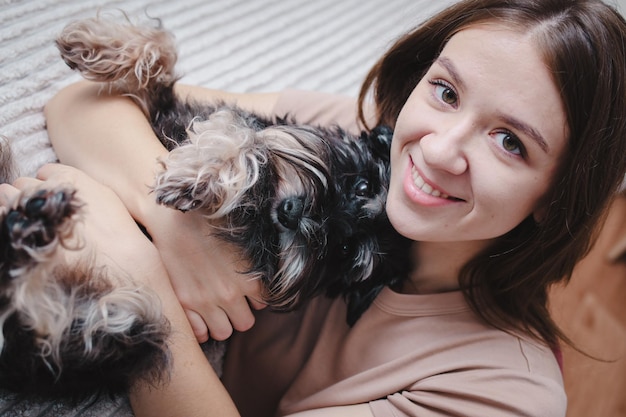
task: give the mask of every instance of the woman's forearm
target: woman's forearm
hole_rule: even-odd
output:
[[[159,205],[150,191],[158,165],[156,160],[167,153],[153,132],[144,114],[131,99],[117,95],[110,95],[100,84],[83,82],[68,86],[55,96],[45,108],[50,139],[61,162],[78,168],[115,191],[134,218],[146,228],[160,252],[180,301],[188,315],[198,340],[203,341],[210,336],[219,341],[229,337],[233,329],[248,330],[255,321],[249,307],[262,308],[259,282],[237,272],[247,268],[236,250],[210,236],[212,231],[201,213],[192,212],[184,213]],[[277,94],[234,94],[190,86],[176,86],[180,97],[210,102],[221,100],[236,104],[248,110],[271,114]]]
[[[131,392],[130,397],[133,410],[136,416],[188,417],[214,415],[226,417],[231,416],[240,416],[230,397],[201,350],[191,330],[181,307],[171,289],[166,278],[158,278],[166,272],[154,262],[152,272],[146,270],[149,266],[142,268],[142,273],[152,276],[149,284],[161,297],[165,314],[174,329],[169,345],[171,356],[171,375],[160,385],[153,386],[147,383],[139,383]]]
[[[66,87],[46,105],[47,128],[51,142],[58,157],[62,163],[79,168],[94,178],[112,188],[121,198],[133,215],[139,215],[142,202],[149,194],[149,185],[153,183],[157,158],[165,154],[166,150],[157,140],[142,112],[130,99],[118,96],[110,96],[96,84],[83,82]]]
[[[135,217],[140,219],[147,216],[146,212],[155,209],[154,199],[149,192],[149,186],[153,184],[157,158],[165,155],[166,151],[154,134],[144,114],[128,97],[107,94],[107,89],[100,84],[88,82],[81,82],[67,87],[57,94],[46,106],[47,129],[52,144],[61,162],[78,168],[115,190]],[[255,112],[270,114],[278,94],[238,94],[185,85],[177,85],[176,90],[180,97],[210,102],[221,100],[233,103]],[[151,219],[142,219],[149,223]]]

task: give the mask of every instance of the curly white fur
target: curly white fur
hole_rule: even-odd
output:
[[[173,82],[176,78],[173,70],[177,57],[174,38],[172,34],[157,27],[153,28],[147,26],[137,27],[130,24],[125,15],[123,24],[111,21],[106,25],[101,25],[99,17],[69,23],[64,31],[64,43],[74,45],[87,41],[95,47],[83,49],[68,49],[64,51],[64,59],[71,68],[80,68],[87,65],[91,73],[85,77],[95,81],[115,80],[108,87],[124,95],[132,96],[131,91],[138,91],[155,82],[162,83]],[[146,113],[147,105],[138,97],[134,97]]]
[[[258,180],[261,166],[267,164],[267,157],[260,146],[260,138],[254,130],[236,122],[236,115],[228,111],[218,111],[205,121],[195,121],[189,130],[189,140],[183,145],[173,150],[165,158],[159,159],[163,169],[156,177],[154,189],[159,201],[167,205],[175,205],[179,210],[204,209],[207,218],[221,218],[241,204],[245,194]],[[188,196],[179,195],[183,190]]]
[[[95,268],[93,257],[83,255],[80,261],[68,264],[63,252],[83,249],[79,239],[73,234],[80,215],[76,214],[56,226],[52,232],[44,232],[42,223],[35,221],[21,223],[10,242],[3,243],[11,246],[16,253],[23,252],[31,259],[3,265],[9,278],[3,289],[2,296],[10,300],[0,315],[0,352],[4,350],[6,338],[4,330],[6,321],[13,315],[17,315],[23,329],[33,332],[39,355],[53,373],[60,373],[63,369],[62,351],[71,333],[80,332],[84,349],[80,355],[85,358],[104,354],[99,346],[103,335],[122,339],[131,334],[138,322],[153,323],[155,328],[145,327],[149,334],[164,322],[158,296],[149,289],[140,287],[121,271],[109,271],[104,268]],[[34,245],[32,237],[41,233],[50,241],[42,245]],[[26,206],[28,199],[31,195],[27,193],[17,200],[16,205]]]

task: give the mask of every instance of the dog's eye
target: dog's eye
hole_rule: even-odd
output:
[[[370,185],[368,180],[364,178],[363,178],[356,182],[354,189],[355,191],[355,195],[359,197],[369,197],[371,193],[370,190]]]
[[[351,249],[351,245],[347,242],[344,242],[340,247],[340,253],[343,258],[348,257],[350,254]]]

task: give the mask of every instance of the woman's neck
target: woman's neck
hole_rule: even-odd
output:
[[[401,293],[417,294],[438,293],[459,290],[458,278],[462,268],[487,242],[466,241],[468,242],[414,242],[412,250],[415,267],[410,276],[401,289]]]

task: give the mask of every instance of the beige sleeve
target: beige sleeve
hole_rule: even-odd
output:
[[[281,93],[276,103],[273,113],[276,117],[291,116],[299,123],[327,126],[333,125],[337,125],[353,133],[358,134],[364,128],[358,121],[357,100],[352,97],[335,94],[289,89]],[[372,110],[366,109],[366,115],[371,119]]]
[[[487,344],[479,344],[463,347],[468,354],[466,359],[457,354],[458,370],[451,372],[444,372],[417,381],[411,386],[390,395],[385,398],[370,402],[370,409],[375,417],[441,417],[462,415],[468,417],[496,416],[501,417],[566,417],[567,399],[564,391],[561,373],[549,349],[531,342],[519,340],[520,355],[526,361],[526,368],[504,366],[500,360],[489,363],[489,361],[472,362],[472,350],[488,351],[491,358],[509,356],[513,362],[516,356],[505,352],[490,351],[491,346]],[[401,381],[404,370],[400,370],[394,377]],[[448,363],[452,363],[452,359],[448,358]]]

